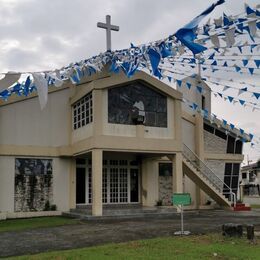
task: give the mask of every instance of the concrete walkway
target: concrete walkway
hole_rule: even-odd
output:
[[[95,221],[86,221],[81,224],[64,226],[51,228],[43,228],[25,231],[13,232],[6,232],[0,233],[0,257],[15,256],[15,255],[34,254],[41,252],[78,248],[104,244],[114,242],[124,242],[133,240],[160,237],[172,236],[174,232],[180,230],[180,217],[176,214],[171,217],[149,218],[140,218],[129,220],[124,219]],[[260,210],[248,212],[233,212],[217,210],[213,211],[191,212],[185,213],[184,220],[185,229],[197,234],[212,232],[221,232],[221,228],[222,224],[227,223],[254,224],[256,231],[260,231]]]

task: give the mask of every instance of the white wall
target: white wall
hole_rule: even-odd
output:
[[[159,176],[158,161],[151,159],[144,159],[142,162],[142,202],[144,206],[155,206],[159,198]]]
[[[188,146],[191,150],[195,151],[195,125],[190,122],[184,119],[182,119],[182,131],[183,143]]]
[[[57,209],[61,211],[68,211],[70,207],[69,205],[70,201],[70,189],[69,184],[70,180],[71,160],[73,159],[59,158],[54,158],[53,163],[53,203],[57,205]]]
[[[14,210],[14,196],[15,176],[15,161],[14,157],[4,156],[0,156],[0,212],[13,212]]]
[[[70,121],[71,114],[69,100],[69,89],[66,89],[48,94],[48,102],[46,107],[41,111],[38,99],[38,97],[14,103],[0,107],[0,123],[1,127],[0,136],[0,144],[42,146],[55,146],[68,145],[70,130],[72,127]]]
[[[72,131],[72,143],[75,143],[81,140],[83,140],[92,136],[93,136],[93,123],[89,123],[91,124],[88,124],[83,127],[81,127]]]

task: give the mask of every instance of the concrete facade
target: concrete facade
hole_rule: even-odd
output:
[[[102,199],[104,159],[109,155],[116,155],[118,160],[125,155],[130,154],[138,159],[140,166],[140,177],[138,183],[140,191],[138,203],[144,206],[155,206],[158,200],[162,199],[164,204],[169,204],[169,198],[172,193],[190,192],[192,197],[192,208],[197,208],[205,203],[205,195],[193,181],[183,174],[183,143],[187,146],[203,160],[205,159],[216,171],[223,171],[223,162],[230,159],[241,162],[244,158],[240,155],[226,155],[223,141],[209,135],[203,131],[203,119],[200,115],[194,116],[182,107],[182,93],[144,73],[138,73],[130,79],[121,74],[117,75],[112,75],[105,71],[89,78],[77,86],[66,84],[60,89],[50,87],[48,104],[42,112],[39,107],[37,97],[33,95],[26,98],[12,98],[7,102],[0,102],[0,190],[0,212],[14,212],[14,186],[15,180],[14,163],[16,158],[45,158],[53,160],[52,203],[56,205],[58,210],[67,211],[71,208],[75,208],[77,203],[77,173],[76,158],[84,158],[92,161],[91,169],[92,173],[91,185],[86,190],[91,189],[92,195],[92,214],[98,216],[102,215]],[[167,101],[167,127],[153,127],[140,124],[134,125],[108,123],[108,89],[138,81],[165,96]],[[73,129],[73,105],[88,93],[92,93],[93,105],[93,121],[77,129]],[[162,160],[172,163],[172,177],[163,179],[159,176],[158,163]],[[210,95],[206,95],[206,108],[210,111],[211,107]],[[194,91],[192,98],[196,101],[202,100]],[[130,185],[127,192],[130,197]],[[106,185],[110,191],[112,186]],[[205,83],[199,82],[206,88]],[[129,172],[127,178],[131,178]],[[189,94],[185,92],[184,96]]]

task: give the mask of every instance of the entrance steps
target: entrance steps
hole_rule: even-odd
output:
[[[237,203],[234,208],[234,205],[233,207],[233,211],[251,211],[251,207],[246,205],[247,204],[241,203]]]
[[[105,205],[103,207],[103,216],[92,216],[91,207],[85,205],[81,205],[73,209],[68,212],[63,212],[64,216],[82,219],[88,220],[101,219],[129,219],[134,218],[157,217],[164,217],[162,216],[168,217],[172,215],[176,215],[177,211],[175,207],[171,206],[167,207],[143,207],[140,205],[133,206],[129,205],[124,205],[123,207],[119,205],[115,205],[111,206]]]

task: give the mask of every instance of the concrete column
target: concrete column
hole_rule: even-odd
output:
[[[92,93],[93,99],[93,132],[95,136],[98,136],[103,134],[103,114],[102,116],[103,108],[102,90],[100,89],[94,89]]]
[[[180,100],[174,100],[174,119],[173,126],[175,130],[175,139],[179,141],[181,144],[182,146],[182,104]]]
[[[183,175],[182,158],[182,153],[177,153],[172,157],[173,169],[173,193],[183,193]]]
[[[143,206],[148,206],[150,207],[155,206],[159,198],[159,185],[158,178],[159,180],[158,168],[158,164],[157,160],[151,159],[144,159],[142,162],[142,202]]]
[[[92,152],[92,215],[95,216],[102,216],[102,178],[103,158],[103,151],[100,149],[93,149]]]
[[[76,161],[73,157],[71,160],[70,167],[70,180],[69,184],[70,190],[70,208],[76,208]]]
[[[196,114],[195,117],[195,152],[199,158],[203,161],[204,161],[204,132],[203,127],[204,121],[202,116],[198,114]],[[206,198],[206,196],[204,192],[196,185],[196,197],[195,201],[196,207],[197,208],[201,207],[199,206],[205,204]]]

